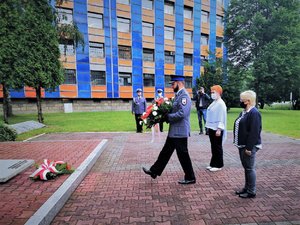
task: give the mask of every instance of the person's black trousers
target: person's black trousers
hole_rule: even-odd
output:
[[[135,114],[136,126],[136,132],[142,132],[143,130],[143,125],[139,123],[141,122],[139,121],[143,121],[142,120],[140,117],[143,115],[141,114]]]
[[[191,160],[188,152],[187,143],[187,138],[173,138],[167,137],[165,144],[159,155],[157,160],[156,161],[150,169],[155,174],[160,176],[162,173],[173,153],[175,149],[179,160],[185,174],[185,179],[188,180],[194,180],[195,178]]]
[[[210,166],[212,167],[221,168],[224,166],[223,157],[223,149],[222,144],[223,134],[223,130],[218,138],[216,135],[216,131],[211,129],[208,130],[211,144],[211,150],[212,158],[211,156]]]

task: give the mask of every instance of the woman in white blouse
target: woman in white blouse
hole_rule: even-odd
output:
[[[205,168],[213,172],[220,171],[224,165],[223,158],[223,142],[226,138],[226,130],[227,112],[227,108],[224,102],[221,97],[223,91],[221,85],[215,85],[211,87],[211,97],[214,101],[210,104],[207,110],[206,128],[208,129],[209,136],[211,144],[211,152],[212,156],[211,158],[210,165]]]

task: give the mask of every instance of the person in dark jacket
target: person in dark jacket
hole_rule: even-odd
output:
[[[194,184],[196,180],[194,172],[188,150],[188,138],[190,135],[190,122],[191,100],[189,94],[184,86],[184,76],[175,75],[171,76],[172,87],[175,93],[175,97],[173,102],[172,109],[170,113],[166,115],[166,122],[169,122],[169,127],[168,136],[164,145],[155,163],[148,170],[144,167],[142,168],[145,173],[155,179],[156,177],[161,175],[173,153],[175,149],[180,163],[182,167],[185,174],[184,179],[177,182],[180,184],[186,185],[189,184]]]
[[[206,120],[207,108],[209,105],[211,101],[211,99],[205,92],[204,88],[202,87],[200,87],[199,90],[194,99],[196,100],[195,102],[196,110],[197,108],[198,119],[200,131],[199,135],[203,134],[203,127],[205,127]],[[207,129],[205,129],[205,132],[207,136],[208,134]],[[202,118],[204,122],[204,126],[202,126]]]
[[[142,133],[143,129],[142,126],[143,125],[139,122],[143,120],[141,118],[142,114],[146,111],[147,105],[146,100],[143,96],[142,98],[142,89],[138,88],[136,91],[137,93],[137,97],[134,97],[132,103],[132,110],[131,108],[132,114],[136,115],[135,116],[136,126],[136,132],[138,133]]]
[[[239,150],[240,159],[245,171],[245,184],[243,189],[236,191],[237,195],[242,198],[254,198],[256,195],[256,172],[255,168],[256,152],[262,148],[261,135],[262,126],[261,117],[260,113],[255,106],[256,102],[256,93],[250,90],[240,93],[240,105],[244,110],[240,113],[239,117],[235,120],[233,133],[234,137],[233,143]]]

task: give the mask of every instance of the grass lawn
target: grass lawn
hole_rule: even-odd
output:
[[[44,114],[45,121],[44,122],[47,127],[24,133],[18,136],[18,140],[24,140],[28,138],[42,133],[61,132],[103,132],[126,131],[135,132],[135,123],[134,116],[128,111],[112,111],[110,112],[93,112],[71,113],[50,113]],[[300,139],[300,111],[282,110],[267,110],[260,110],[262,114],[263,127],[263,131],[279,134]],[[24,114],[14,116],[9,119],[10,124],[32,120],[36,120],[37,116],[36,114]],[[234,121],[237,117],[241,110],[233,108],[228,113],[228,117],[227,126],[228,130],[232,130]],[[192,109],[191,118],[191,125],[192,131],[199,131],[196,111]],[[163,130],[167,130],[167,124]]]

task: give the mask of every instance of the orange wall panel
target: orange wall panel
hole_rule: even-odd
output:
[[[62,84],[64,85],[60,85],[60,97],[64,97],[75,98],[78,96],[77,93],[77,85],[66,85]]]
[[[131,67],[132,65],[132,61],[131,60],[119,59],[119,65],[122,66],[127,66]]]
[[[143,40],[143,48],[154,49],[155,48],[155,44],[154,43],[144,42]],[[143,37],[144,37],[144,36],[143,35]]]
[[[223,27],[217,26],[216,29],[216,36],[221,37],[223,37],[224,30]]]
[[[103,14],[103,7],[101,7],[93,5],[88,5],[88,11],[91,12]]]
[[[120,93],[120,97],[123,98],[130,98],[134,97],[132,95],[132,86],[121,86],[119,87]]]
[[[165,24],[163,25],[171,27],[175,27],[175,23],[174,16],[172,16],[165,14],[165,17],[166,15],[164,22],[165,20]],[[170,18],[170,20],[166,19],[169,18]]]
[[[208,46],[201,46],[201,55],[208,56]]]
[[[100,58],[90,57],[90,63],[93,63],[105,65],[105,59],[104,58]]]
[[[104,30],[102,29],[97,28],[93,28],[89,27],[88,30],[90,35],[91,34],[97,35],[104,36]]]
[[[144,93],[143,94],[145,98],[153,98],[154,100],[155,96],[155,87],[144,87]]]
[[[64,2],[60,5],[57,5],[57,6],[65,8],[73,9],[74,5],[73,7],[73,1],[63,1]]]
[[[0,98],[3,98],[3,88],[1,84],[0,87]]]
[[[92,86],[91,91],[92,89],[92,94],[91,92],[92,98],[106,98],[106,86]]]
[[[192,7],[194,6],[194,1],[188,0],[184,0],[184,5],[186,5]]]

